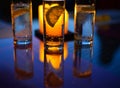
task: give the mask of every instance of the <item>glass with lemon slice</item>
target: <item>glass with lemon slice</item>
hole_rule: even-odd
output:
[[[43,0],[43,18],[44,28],[43,26],[44,32],[44,42],[46,46],[46,47],[50,48],[48,47],[59,47],[60,49],[62,48],[64,44],[63,45],[64,39],[64,34],[65,18],[65,1],[63,0]]]
[[[31,0],[12,0],[11,7],[11,11],[12,27],[14,40],[14,44],[22,45],[31,44],[32,42],[32,4]]]

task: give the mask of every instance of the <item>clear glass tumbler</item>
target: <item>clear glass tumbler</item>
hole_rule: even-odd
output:
[[[75,40],[81,42],[78,44],[85,45],[91,45],[92,47],[93,43],[94,32],[95,20],[95,16],[96,12],[95,7],[95,0],[75,0],[74,16],[74,24],[75,28],[74,30],[75,34],[75,37],[74,35]]]
[[[18,45],[28,44],[32,43],[32,1],[30,0],[12,0],[11,7],[11,11],[12,27],[14,40],[14,44],[20,44]]]
[[[45,47],[49,49],[49,48],[53,47],[57,47],[61,50],[63,48],[64,42],[64,37],[65,21],[65,0],[43,0],[43,24],[44,28],[43,26],[44,33],[43,36],[44,34],[44,39]]]

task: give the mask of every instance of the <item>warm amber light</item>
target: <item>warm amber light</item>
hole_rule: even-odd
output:
[[[38,13],[39,23],[40,32],[43,33],[43,5],[39,5],[38,9]],[[48,25],[47,24],[47,29],[48,33],[54,35],[52,36],[56,35],[54,36],[58,35],[56,36],[61,35],[58,33],[61,33],[61,28],[58,27],[60,26],[56,26],[62,23],[59,23],[62,21],[59,21],[56,25],[54,28],[55,29],[57,29],[57,32],[56,30],[52,30],[52,28]],[[65,27],[64,34],[67,34],[68,32],[68,23],[69,15],[66,9],[65,12]],[[55,3],[55,5],[56,5],[56,4]]]
[[[60,68],[61,60],[61,55],[56,54],[58,55],[54,54],[50,55],[51,54],[47,55],[47,60],[50,64],[51,62],[52,67],[55,69],[59,69]]]
[[[51,54],[53,55],[48,54],[47,57],[49,60],[46,61],[49,62],[50,62],[54,69],[59,69],[61,62],[61,56],[58,54]],[[41,62],[44,62],[44,44],[41,40],[40,42],[40,46],[39,50],[40,48],[39,53],[39,58]],[[67,43],[64,43],[64,60],[66,60],[68,53],[67,47]],[[56,47],[55,47],[53,51],[56,50]]]

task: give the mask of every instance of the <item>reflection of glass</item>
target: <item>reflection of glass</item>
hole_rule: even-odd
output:
[[[59,47],[53,47],[49,49],[48,48],[44,48],[44,77],[45,87],[48,88],[61,88],[63,85],[63,80],[64,82],[63,78],[64,72],[63,74],[64,68],[64,56],[63,49],[61,49],[61,51],[57,48]]]
[[[92,73],[92,61],[93,51],[93,47],[89,46],[84,45],[86,46],[81,45],[81,47],[76,40],[75,42],[74,45],[74,59],[73,66],[74,64],[73,68],[73,72],[74,76],[79,77],[87,77],[91,75]]]
[[[28,45],[24,45],[20,46],[21,45],[15,45],[14,48],[14,59],[15,69],[16,77],[19,79],[28,79],[32,77],[33,75],[33,57],[32,48],[32,44]]]
[[[57,86],[57,87],[57,88],[60,88],[58,87],[60,84],[61,87],[63,84],[62,85],[63,79],[63,59],[62,61],[63,57],[64,54],[64,61],[66,59],[68,54],[67,44],[65,41],[64,45],[64,49],[63,53],[61,53],[57,52],[57,47],[53,47],[52,51],[54,52],[49,52],[51,53],[47,52],[45,54],[44,50],[45,46],[44,48],[44,44],[41,40],[40,43],[40,51],[39,49],[40,57],[39,58],[41,62],[44,62],[48,67],[45,66],[44,69],[45,74],[45,78],[49,78],[49,75],[51,77],[52,75],[54,79],[57,80],[59,81],[57,82],[56,80],[56,83],[54,84],[50,83],[50,85],[48,82],[49,86],[48,84],[49,88],[51,86]],[[54,83],[54,80],[52,79],[49,80],[53,80]],[[47,60],[45,58],[46,56]],[[50,65],[51,66],[48,65],[49,63]],[[49,70],[46,69],[51,69]]]

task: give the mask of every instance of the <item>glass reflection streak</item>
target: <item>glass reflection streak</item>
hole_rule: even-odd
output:
[[[21,79],[28,79],[33,77],[33,55],[32,48],[32,44],[28,45],[14,45],[14,57],[15,71],[16,78]]]
[[[74,53],[73,68],[73,72],[74,76],[79,77],[87,77],[91,76],[92,72],[92,63],[93,51],[93,47],[92,46],[84,45],[79,45],[76,41],[74,44]]]

